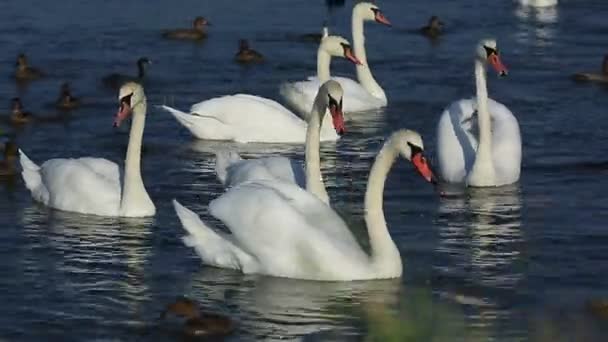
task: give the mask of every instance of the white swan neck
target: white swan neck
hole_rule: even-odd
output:
[[[372,75],[366,56],[364,29],[364,20],[360,12],[355,10],[352,16],[352,25],[353,47],[355,55],[361,62],[362,64],[356,66],[357,78],[362,87],[375,97],[380,99],[386,101],[386,96],[384,91]]]
[[[306,173],[306,190],[321,199],[324,203],[329,204],[329,197],[324,184],[320,168],[320,132],[322,120],[325,114],[325,109],[321,103],[321,96],[318,95],[315,100],[311,114],[309,117],[307,130],[305,151]]]
[[[491,123],[491,118],[488,106],[488,92],[485,72],[485,68],[482,62],[476,59],[475,66],[475,73],[477,93],[477,103],[479,134],[478,146],[476,159],[482,159],[482,161],[491,161],[492,140]]]
[[[330,71],[331,55],[323,49],[322,43],[318,49],[317,58],[317,76],[321,84],[329,80],[331,76],[330,75]]]
[[[367,226],[371,250],[371,256],[372,262],[377,271],[380,275],[389,276],[397,276],[401,275],[402,269],[402,263],[399,251],[388,231],[383,211],[383,197],[385,181],[392,165],[397,157],[399,153],[391,137],[384,145],[376,157],[375,161],[370,172],[365,198],[365,221]]]
[[[128,145],[125,163],[122,195],[120,209],[120,216],[139,216],[141,210],[147,211],[154,210],[154,206],[144,186],[141,174],[141,151],[146,114],[146,99],[144,98],[141,103],[133,108],[133,116]]]

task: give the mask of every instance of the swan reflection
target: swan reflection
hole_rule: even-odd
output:
[[[531,43],[536,46],[541,47],[545,47],[553,44],[556,33],[556,29],[554,25],[559,19],[559,15],[557,7],[544,7],[540,8],[530,7],[517,7],[515,11],[515,16],[520,19],[519,28],[516,34],[519,41],[525,43]]]
[[[351,320],[352,309],[363,303],[371,302],[389,306],[398,302],[403,288],[400,279],[376,281],[332,282],[307,281],[263,276],[241,276],[240,280],[227,278],[226,270],[215,270],[225,276],[219,278],[222,286],[218,285],[218,279],[212,280],[207,269],[193,280],[191,297],[199,299],[214,297],[218,300],[217,296],[223,297],[224,305],[231,307],[231,312],[237,312],[241,319],[241,330],[245,330],[246,334],[266,339],[290,339],[307,337],[318,337],[339,330],[343,333],[350,328],[344,324]],[[218,286],[224,289],[224,296],[217,293]]]
[[[443,198],[440,204],[438,223],[440,224],[440,239],[438,251],[447,254],[450,259],[457,258],[461,260],[450,260],[446,268],[448,272],[465,273],[465,277],[471,281],[485,287],[509,289],[514,288],[523,276],[517,266],[520,253],[519,247],[523,239],[521,232],[521,195],[518,186],[508,186],[510,187],[469,189],[466,195],[453,198]]]

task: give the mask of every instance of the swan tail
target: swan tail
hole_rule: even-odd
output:
[[[48,190],[42,181],[42,179],[40,171],[40,167],[31,160],[27,156],[21,149],[19,149],[20,157],[20,163],[22,167],[22,176],[24,180],[26,186],[31,193],[34,199],[43,203],[48,203],[49,195]]]
[[[238,153],[233,151],[220,151],[216,153],[216,163],[215,168],[216,174],[221,183],[225,186],[228,176],[228,170],[230,166],[242,160],[242,159]]]
[[[182,240],[186,246],[193,248],[205,264],[222,268],[227,268],[246,271],[251,261],[251,257],[236,246],[226,237],[222,236],[202,221],[198,215],[182,205],[175,199],[173,201],[174,208],[183,228],[187,231],[188,235],[184,236]]]
[[[190,128],[193,124],[193,120],[192,115],[181,111],[171,107],[164,105],[158,106],[173,115],[178,122],[184,126]]]

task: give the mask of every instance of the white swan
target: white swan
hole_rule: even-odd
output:
[[[407,130],[400,130],[393,134],[379,152],[370,173],[365,199],[365,215],[372,255],[367,254],[358,243],[347,226],[338,214],[312,194],[291,183],[275,181],[257,181],[240,184],[210,203],[209,208],[210,213],[224,223],[233,234],[228,235],[217,232],[201,220],[197,215],[174,200],[174,206],[184,229],[189,233],[183,240],[186,245],[194,248],[204,263],[208,265],[239,270],[245,273],[259,273],[274,276],[315,280],[342,281],[401,277],[402,263],[399,251],[389,234],[383,212],[383,198],[384,182],[391,167],[398,155],[412,161],[416,169],[428,181],[432,181],[433,175],[423,155],[423,143],[419,133]]]
[[[507,70],[500,60],[495,40],[482,40],[477,47],[475,65],[475,73],[477,94],[476,98],[462,100],[452,103],[442,114],[437,128],[438,148],[438,158],[441,176],[445,181],[453,183],[465,183],[470,186],[478,187],[491,186],[499,186],[513,183],[519,180],[521,161],[521,141],[519,125],[517,120],[511,112],[503,105],[493,100],[488,99],[485,67],[486,63],[491,64],[501,76],[506,75]],[[479,133],[478,139],[473,132],[477,125]]]
[[[234,152],[217,152],[216,167],[216,172],[221,182],[227,187],[231,187],[247,181],[258,180],[270,180],[274,179],[294,183],[306,189],[318,197],[325,203],[329,203],[329,198],[324,185],[320,168],[320,156],[319,148],[321,124],[328,108],[332,118],[333,126],[341,134],[344,130],[343,123],[342,104],[343,90],[338,82],[330,80],[322,85],[318,92],[308,123],[305,153],[306,166],[304,172],[300,163],[285,157],[276,156],[247,160],[243,160]]]
[[[285,143],[304,143],[306,138],[306,122],[275,101],[252,95],[239,94],[210,99],[199,103],[192,106],[189,114],[167,106],[160,106],[169,112],[198,139],[227,140],[245,143],[250,142]],[[318,51],[320,58],[326,61],[328,70],[331,56],[339,56],[347,58],[354,62],[359,62],[352,53],[352,49],[346,39],[336,36],[328,36],[323,39]],[[339,139],[339,136],[330,124],[322,125],[320,141],[334,141]]]
[[[555,6],[558,4],[558,0],[518,0],[518,2],[523,6],[538,7],[550,7]]]
[[[364,30],[364,22],[373,20],[386,25],[391,24],[376,5],[368,2],[362,2],[354,6],[352,14],[352,29],[354,53],[360,63],[356,63],[357,78],[358,82],[346,77],[330,77],[340,83],[344,89],[345,99],[344,112],[350,112],[362,111],[387,106],[387,99],[384,91],[372,75],[366,56]],[[280,92],[290,106],[296,108],[304,117],[310,113],[313,101],[319,86],[330,78],[329,60],[322,59],[323,55],[318,55],[317,64],[317,76],[304,81],[281,84]]]
[[[20,161],[23,168],[23,178],[34,199],[50,207],[66,211],[107,216],[142,217],[155,215],[155,207],[144,187],[140,169],[141,148],[146,116],[146,98],[142,87],[138,84],[130,82],[120,87],[119,98],[120,107],[113,125],[117,126],[132,113],[133,115],[125,164],[122,193],[118,165],[106,159],[88,157],[73,159],[51,159],[38,166],[33,162],[21,151]]]

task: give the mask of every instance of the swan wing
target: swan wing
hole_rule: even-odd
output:
[[[230,132],[231,140],[242,142],[277,142],[300,143],[305,142],[306,123],[277,102],[259,97],[245,94],[238,94],[215,98],[193,105],[191,109],[191,116],[218,120],[226,130]],[[200,125],[205,124],[201,121]]]
[[[243,250],[257,259],[262,273],[278,276],[297,278],[325,280],[337,280],[351,277],[369,264],[367,256],[361,249],[350,231],[341,218],[331,209],[313,195],[293,184],[276,181],[260,181],[245,183],[233,188],[217,199],[211,202],[209,208],[211,214],[223,222],[232,232],[235,240]]]
[[[477,140],[474,133],[476,126],[476,117],[473,115],[476,109],[476,103],[474,99],[464,99],[451,103],[442,113],[437,128],[437,155],[440,174],[443,180],[452,183],[463,183],[469,170],[471,169],[475,159],[475,155],[477,148]]]
[[[507,107],[499,102],[489,99],[488,104],[492,119],[492,152],[497,181],[497,185],[511,184],[519,180],[521,165],[522,148],[520,130],[517,119]]]
[[[226,167],[224,172],[218,171],[218,178],[223,172],[224,176],[223,183],[225,187],[232,187],[245,182],[261,180],[276,180],[296,184],[305,189],[305,173],[301,163],[285,157],[274,156],[261,158],[244,160],[236,160]],[[225,160],[229,159],[229,157],[218,157],[217,161],[223,161],[219,164],[226,164]]]
[[[82,213],[109,216],[116,216],[120,205],[121,195],[120,179],[118,167],[115,163],[101,158],[87,158],[73,159],[51,159],[42,164],[39,170],[40,181],[48,193],[44,204],[57,209]]]

